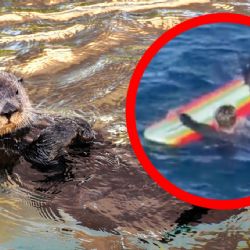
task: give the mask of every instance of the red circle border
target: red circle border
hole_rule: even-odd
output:
[[[126,116],[127,128],[131,144],[138,159],[151,178],[161,187],[168,192],[179,199],[197,206],[213,209],[217,209],[224,210],[242,208],[250,205],[250,196],[242,198],[227,200],[210,199],[191,194],[179,188],[166,179],[153,165],[147,156],[140,141],[136,126],[136,115],[135,111],[137,91],[142,77],[145,70],[152,59],[164,45],[165,45],[171,40],[182,33],[196,27],[203,25],[223,22],[250,26],[250,17],[245,15],[228,13],[217,13],[215,14],[208,14],[186,20],[165,32],[148,48],[138,63],[132,76],[128,89],[126,103]]]

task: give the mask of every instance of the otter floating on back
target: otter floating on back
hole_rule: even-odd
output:
[[[70,118],[59,116],[49,116],[45,114],[40,114],[32,108],[28,97],[23,87],[23,81],[10,73],[0,72],[0,170],[11,175],[11,181],[17,183],[25,189],[49,195],[49,199],[45,199],[37,207],[43,217],[46,213],[46,208],[60,217],[57,210],[59,209],[71,215],[79,222],[88,228],[107,231],[115,233],[124,231],[132,233],[140,232],[159,235],[165,230],[180,222],[184,219],[187,225],[186,212],[188,216],[188,220],[192,221],[192,209],[191,205],[178,201],[173,197],[167,194],[150,179],[135,159],[130,147],[120,148],[102,139],[99,133],[94,132],[86,121],[79,118]],[[209,220],[219,221],[239,212],[223,211],[211,211],[208,216]],[[198,213],[194,213],[195,221]],[[67,165],[61,170],[60,166]],[[55,218],[50,214],[49,218]],[[58,169],[54,166],[59,166],[59,174]],[[207,211],[205,209],[205,219]]]
[[[4,72],[0,72],[0,146],[3,152],[7,153],[9,156],[10,151],[22,156],[28,161],[33,164],[47,167],[57,165],[64,160],[64,156],[74,147],[85,146],[91,143],[95,136],[95,134],[88,123],[82,119],[78,118],[71,119],[66,117],[56,116],[50,116],[37,112],[33,109],[23,86],[23,80],[10,73]]]

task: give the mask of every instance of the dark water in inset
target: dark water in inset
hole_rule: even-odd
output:
[[[246,135],[243,142],[238,143],[232,147],[227,147],[202,141],[177,149],[169,149],[163,146],[155,145],[149,145],[142,136],[144,129],[150,124],[163,118],[167,112],[219,87],[225,83],[241,76],[241,63],[246,61],[250,54],[249,48],[250,42],[250,30],[249,26],[222,23],[202,26],[186,32],[177,37],[164,46],[153,59],[145,72],[140,84],[137,96],[137,104],[136,108],[137,124],[142,142],[151,161],[164,176],[179,187],[189,192],[203,197],[221,199],[229,199],[250,196],[250,181],[248,177],[250,173],[250,136]],[[145,113],[145,108],[149,111]]]

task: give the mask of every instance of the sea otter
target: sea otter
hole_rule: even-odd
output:
[[[0,168],[1,180],[7,171],[6,181],[17,184],[34,195],[38,193],[42,203],[35,205],[42,215],[49,218],[60,217],[59,210],[71,215],[82,225],[92,229],[118,233],[124,232],[149,234],[160,237],[164,231],[174,229],[176,225],[199,221],[219,221],[239,212],[224,212],[208,211],[204,209],[193,209],[191,205],[177,200],[160,189],[146,174],[136,160],[129,146],[121,147],[112,144],[102,138],[99,132],[93,130],[87,122],[79,118],[69,118],[55,115],[51,116],[38,112],[32,108],[23,86],[23,81],[10,73],[0,72]]]
[[[4,72],[0,72],[0,146],[4,155],[10,156],[10,152],[21,155],[29,162],[40,167],[53,167],[63,163],[65,155],[72,149],[79,146],[83,149],[92,142],[95,137],[95,133],[84,119],[76,118],[72,119],[59,116],[49,116],[43,113],[39,113],[33,109],[23,86],[23,80],[10,73]],[[2,157],[2,159],[7,157]]]

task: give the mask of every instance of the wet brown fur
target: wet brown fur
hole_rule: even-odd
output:
[[[9,121],[6,117],[0,114],[0,136],[10,133],[14,132],[19,129],[26,126],[31,122],[32,118],[32,111],[31,104],[24,88],[22,85],[22,80],[18,78],[14,75],[10,73],[6,72],[0,72],[0,99],[1,97],[0,106],[0,112],[6,103],[8,102],[16,106],[17,110],[11,117]]]

